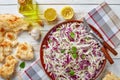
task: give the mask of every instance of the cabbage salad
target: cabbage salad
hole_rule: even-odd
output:
[[[68,23],[62,24],[52,31],[51,32],[48,37],[47,45],[44,45],[44,54],[43,59],[44,57],[45,69],[48,71],[46,72],[50,72],[50,74],[54,79],[55,80],[88,80],[92,79],[96,76],[100,69],[102,65],[105,58],[104,59],[104,54],[100,51],[101,47],[98,41],[95,40],[91,34],[87,33],[84,27],[83,23],[74,22],[70,22]]]

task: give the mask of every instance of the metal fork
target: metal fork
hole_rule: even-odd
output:
[[[113,60],[106,49],[105,48],[109,49],[111,51],[111,47],[110,45],[109,45],[102,39],[94,32],[93,31],[85,19],[84,17],[83,19],[83,23],[85,28],[87,32],[91,34],[94,38],[95,40],[100,42],[102,46],[101,50],[102,50],[105,56],[110,63],[111,64],[115,63],[114,62]],[[115,52],[114,52],[116,56],[117,54],[116,50]],[[113,51],[112,50],[112,52],[113,52]],[[110,48],[109,48],[109,47],[110,47]]]
[[[86,21],[84,17],[83,21],[84,19],[84,24],[86,25],[86,29],[89,33],[90,31],[94,37],[99,41],[101,42],[101,45],[102,43],[105,47],[106,48],[110,51],[115,55],[119,54],[114,50],[116,49],[114,49],[105,41],[96,34],[93,30],[92,28],[91,30],[91,28]],[[99,31],[98,33],[100,34]],[[92,31],[93,32],[91,32],[91,31]]]

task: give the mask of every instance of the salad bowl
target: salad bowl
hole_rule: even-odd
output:
[[[61,80],[61,79],[64,79],[65,80],[65,77],[66,77],[66,79],[69,79],[69,80],[80,80],[81,79],[81,80],[90,80],[91,78],[92,80],[96,80],[100,74],[102,73],[103,70],[104,70],[106,64],[106,59],[104,58],[104,52],[101,51],[101,53],[99,54],[100,56],[97,56],[97,57],[101,57],[98,60],[95,61],[96,62],[96,64],[94,64],[95,66],[97,65],[99,68],[95,70],[93,70],[94,75],[90,75],[91,72],[90,72],[91,70],[87,71],[87,70],[83,70],[86,69],[86,68],[81,68],[81,69],[78,69],[75,71],[74,67],[76,67],[77,64],[81,64],[80,67],[82,66],[83,67],[84,64],[86,64],[87,65],[87,69],[90,68],[89,66],[93,65],[91,61],[89,61],[90,63],[86,62],[86,60],[83,60],[83,64],[82,61],[80,61],[81,59],[78,60],[79,57],[76,57],[76,55],[73,55],[74,54],[74,52],[76,52],[77,53],[77,56],[79,56],[79,54],[78,54],[79,50],[76,48],[75,47],[71,47],[72,50],[74,51],[72,53],[69,53],[67,52],[67,48],[66,51],[65,50],[60,51],[58,50],[58,54],[60,52],[64,56],[65,54],[66,56],[68,55],[71,56],[70,59],[72,61],[73,60],[74,61],[75,60],[76,61],[77,60],[77,62],[74,63],[76,64],[75,66],[72,65],[72,67],[71,66],[69,67],[70,68],[70,70],[68,68],[65,68],[65,70],[63,70],[63,68],[61,69],[59,64],[61,64],[61,63],[59,63],[59,61],[57,61],[57,59],[58,57],[55,56],[52,59],[48,59],[49,57],[51,57],[51,54],[53,56],[52,53],[54,53],[54,51],[52,51],[52,53],[49,53],[50,52],[49,49],[48,49],[50,46],[49,46],[50,45],[49,42],[52,42],[52,40],[50,40],[52,34],[58,31],[57,30],[61,30],[61,28],[60,27],[63,27],[63,25],[68,25],[70,23],[70,24],[73,24],[74,23],[82,24],[83,23],[83,21],[78,21],[78,20],[70,20],[70,21],[65,21],[65,22],[63,22],[56,25],[56,26],[53,27],[46,35],[43,40],[41,46],[40,46],[40,61],[41,61],[41,65],[42,65],[42,67],[47,75],[53,80]],[[101,37],[102,37],[101,34],[92,25],[89,26]],[[58,64],[57,72],[58,71],[56,74],[53,74],[54,73],[54,70],[55,68],[52,68],[54,66],[54,64]],[[89,77],[89,78],[84,78],[84,76],[83,76],[83,79],[82,78],[79,78],[79,76],[76,76],[76,75],[81,75],[82,76],[82,75],[87,75],[87,77]],[[55,77],[57,76],[57,74],[59,74],[60,73],[61,74],[63,72],[64,75],[61,75],[58,77],[56,79]],[[83,72],[85,72],[83,74],[81,73],[81,74],[78,74],[78,72],[82,69]],[[72,35],[72,33],[70,34],[70,37],[74,38],[75,35],[74,34]],[[59,59],[61,62],[65,58],[68,59],[68,57],[64,57],[63,59]],[[66,67],[68,64],[66,65],[66,63],[64,65],[62,65],[62,67]],[[56,59],[56,61],[55,62],[52,62],[52,60]],[[99,64],[97,64],[97,61],[102,60],[99,62]],[[72,40],[71,38],[69,38],[71,42]],[[78,25],[76,24],[76,27],[78,27]],[[78,52],[75,51],[75,50],[78,50]],[[47,64],[47,63],[50,63],[50,65]],[[53,65],[51,68],[50,65]],[[61,44],[64,44],[64,42],[62,43]],[[60,43],[58,44],[59,47]],[[94,54],[91,52],[91,54]],[[67,62],[70,63],[70,61]],[[48,51],[46,52],[47,49]],[[70,55],[72,54],[73,56]],[[72,31],[74,31],[74,29]],[[46,55],[48,53],[48,55]],[[84,67],[86,67],[85,65]],[[68,71],[66,71],[67,69]],[[69,73],[67,74],[67,72]],[[76,72],[77,74],[75,74]],[[66,76],[68,76],[67,78]],[[53,45],[52,48],[53,48]],[[98,53],[99,53],[99,50]],[[65,61],[63,62],[64,63]],[[81,62],[81,63],[78,63]],[[91,65],[88,65],[91,64]],[[70,31],[68,30],[68,31]],[[65,34],[63,33],[63,34]],[[54,36],[56,36],[54,35]],[[80,40],[78,39],[78,40]],[[58,41],[60,41],[58,40]],[[62,56],[60,55],[60,56]],[[82,58],[83,59],[83,57]],[[79,71],[77,72],[77,71]],[[77,30],[77,29],[76,29]],[[73,40],[74,41],[74,40]],[[73,43],[73,42],[72,42]],[[70,46],[70,45],[69,45]],[[64,46],[63,46],[64,47]],[[67,47],[67,46],[66,46]],[[79,46],[78,46],[79,47]],[[66,52],[66,53],[65,52]],[[68,53],[68,54],[67,53]],[[102,56],[101,56],[102,55]],[[91,58],[92,59],[92,58]],[[53,64],[52,63],[53,63]],[[71,63],[72,64],[72,63]],[[57,65],[56,65],[57,66]],[[65,65],[66,65],[66,66]],[[72,70],[71,70],[72,69]],[[88,72],[88,73],[87,72]],[[62,78],[61,77],[62,77]],[[60,78],[61,78],[61,79]]]

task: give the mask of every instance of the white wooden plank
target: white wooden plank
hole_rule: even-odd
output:
[[[0,6],[0,14],[13,14],[21,16],[19,12],[18,11],[18,7],[16,5],[12,5],[10,6]]]
[[[35,0],[40,4],[100,4],[100,3],[105,1],[109,4],[120,4],[120,1],[118,0]],[[17,1],[19,0],[0,0],[0,4],[17,4]]]
[[[120,63],[120,59],[114,59],[114,63],[115,62],[113,65],[107,64],[106,67],[106,71],[110,71],[116,75],[120,77],[120,69],[119,65]]]
[[[0,4],[17,4],[17,0],[0,0]]]
[[[113,63],[112,65],[107,62],[107,63],[102,73],[97,80],[102,80],[108,72],[111,72],[117,76],[120,77],[120,72],[119,63],[120,59],[114,59],[115,63],[114,61],[114,65]]]
[[[54,25],[59,23],[60,22],[65,20],[63,18],[60,14],[60,12],[63,7],[67,5],[39,5],[39,8],[41,12],[41,17],[44,21],[45,26],[43,26],[45,27],[41,29],[44,30],[48,30],[54,26]],[[47,22],[43,16],[44,11],[48,8],[50,7],[53,8],[57,11],[58,15],[58,20],[57,18],[56,22],[50,23]],[[84,14],[85,13],[89,12],[89,11],[99,5],[71,5],[69,6],[73,7],[74,10],[77,15],[80,14],[79,18],[80,16],[81,18]],[[11,5],[7,6],[0,6],[0,14],[2,14],[6,13],[20,15],[20,13],[18,11],[18,6],[14,5],[10,6]],[[110,5],[114,12],[120,17],[120,14],[119,15],[118,13],[120,13],[120,5],[119,6],[117,5]]]
[[[18,10],[18,6],[16,5],[0,5],[0,14],[8,13],[15,14],[19,14]],[[73,8],[76,13],[87,12],[88,12],[94,8],[98,6],[99,5],[68,5],[71,6]],[[61,9],[65,6],[68,6],[66,5],[39,5],[39,8],[41,12],[42,15],[46,9],[52,7],[50,8],[54,8],[57,12],[59,16],[60,14]],[[116,15],[120,16],[120,14],[119,14],[118,13],[120,13],[120,9],[120,5],[110,5],[111,9],[112,8],[115,13],[116,13],[118,14]]]

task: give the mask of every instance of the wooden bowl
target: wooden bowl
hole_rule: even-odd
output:
[[[40,49],[40,58],[41,64],[46,74],[53,80],[55,80],[50,74],[50,72],[47,72],[46,68],[45,70],[45,65],[43,55],[44,54],[43,51],[44,46],[42,45],[47,45],[48,37],[51,32],[56,30],[56,27],[57,29],[60,25],[68,23],[75,23],[73,22],[84,23],[82,21],[74,20],[71,20],[67,21],[60,23],[55,26],[50,30],[48,32],[44,38],[41,44]],[[97,75],[94,75],[96,76],[92,79],[95,80],[98,78],[98,77],[102,72],[105,67],[106,63],[106,58],[103,62],[103,63]],[[100,33],[91,25],[89,26],[101,37],[102,37]]]

